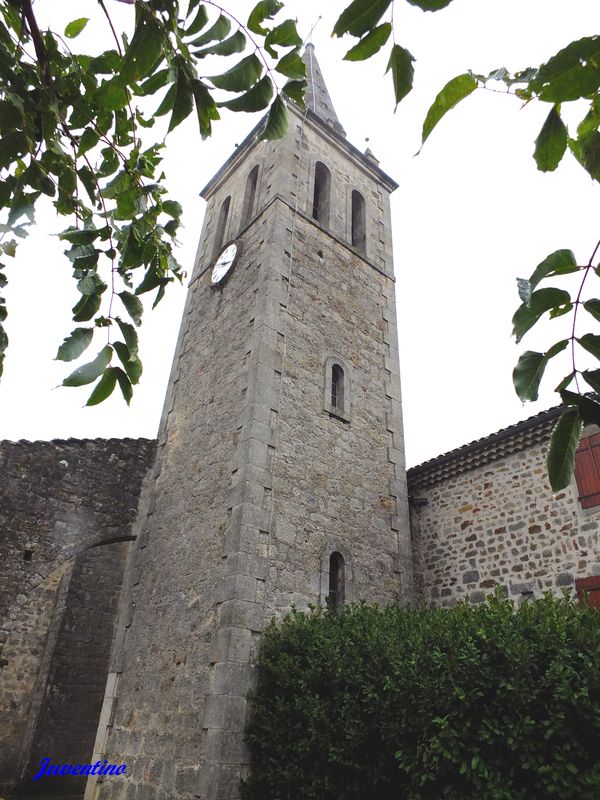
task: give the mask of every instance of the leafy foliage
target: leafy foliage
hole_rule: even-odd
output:
[[[142,294],[154,291],[157,305],[171,281],[181,281],[184,273],[173,255],[182,207],[165,195],[161,166],[163,143],[158,133],[153,144],[143,145],[158,117],[166,116],[169,133],[195,111],[201,137],[209,136],[222,107],[236,112],[269,109],[263,133],[265,138],[281,137],[287,128],[287,108],[276,82],[276,71],[294,79],[286,93],[302,106],[306,72],[299,54],[301,42],[293,20],[273,21],[283,4],[276,2],[258,2],[245,26],[233,14],[211,2],[167,0],[136,0],[133,36],[117,36],[105,0],[99,2],[100,19],[77,18],[68,24],[64,32],[40,31],[31,0],[0,0],[0,134],[2,138],[0,173],[1,255],[12,257],[34,219],[35,206],[44,195],[52,199],[57,213],[69,221],[61,235],[80,297],[73,307],[73,321],[90,325],[75,328],[58,350],[57,359],[69,362],[80,357],[103,328],[109,339],[96,358],[64,379],[64,386],[81,386],[97,381],[87,405],[103,401],[118,385],[127,403],[142,372],[134,327],[118,315],[125,315],[138,327],[143,318]],[[77,37],[90,25],[108,24],[114,35],[114,48],[94,55],[75,52]],[[228,59],[222,72],[208,77],[200,72],[208,56]],[[4,301],[0,298],[0,373],[8,339],[2,324],[7,316]],[[115,351],[124,368],[110,366]],[[0,264],[0,289],[5,285],[4,265]],[[147,110],[150,99],[156,98],[154,113]],[[115,329],[120,331],[123,340],[113,341]],[[240,57],[248,46],[253,51]]]
[[[538,67],[525,69],[512,74],[503,67],[486,75],[467,73],[452,79],[439,94],[429,110],[423,129],[423,144],[444,114],[479,87],[484,88],[491,82],[503,82],[510,93],[527,103],[535,100],[551,104],[550,110],[535,142],[534,157],[538,169],[543,172],[555,171],[567,151],[571,152],[593,180],[600,180],[600,36],[590,36],[571,43]],[[545,354],[528,351],[521,356],[513,374],[513,382],[517,393],[522,400],[537,400],[540,382],[547,364],[551,358],[571,343],[571,358],[569,371],[556,389],[567,409],[564,416],[557,421],[556,435],[551,437],[548,458],[549,474],[553,488],[557,491],[567,486],[572,477],[575,450],[568,432],[580,431],[582,422],[598,422],[597,401],[582,394],[579,375],[597,392],[600,385],[594,378],[589,379],[590,371],[577,368],[576,355],[582,348],[600,360],[600,349],[593,334],[575,335],[579,309],[583,306],[593,317],[600,308],[600,301],[593,297],[586,300],[582,299],[582,291],[589,276],[599,273],[600,265],[593,264],[600,246],[599,241],[588,262],[580,266],[571,250],[561,249],[547,257],[536,269],[528,280],[518,279],[519,296],[522,301],[513,318],[513,333],[518,341],[548,312],[551,319],[573,312],[571,338],[555,343]],[[564,289],[549,287],[534,291],[539,282],[547,278],[566,275],[581,270],[579,289],[574,302]],[[572,101],[586,101],[587,110],[576,131],[576,136],[571,136],[561,114],[563,104]],[[568,390],[571,382],[575,383],[576,392]]]
[[[246,736],[253,759],[253,772],[243,788],[244,800],[314,800],[328,796],[355,800],[408,797],[412,800],[487,798],[502,800],[549,800],[567,797],[592,800],[600,788],[600,617],[595,611],[549,597],[514,608],[500,593],[481,606],[460,605],[451,610],[390,607],[381,610],[363,605],[350,606],[340,615],[319,611],[291,614],[279,625],[272,623],[263,639],[257,688]]]

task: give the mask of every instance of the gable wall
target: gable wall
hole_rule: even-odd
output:
[[[480,602],[498,584],[505,587],[510,597],[539,596],[548,591],[558,594],[564,589],[573,591],[576,578],[600,573],[599,507],[583,511],[580,506],[574,480],[566,490],[554,495],[549,486],[546,469],[547,440],[457,476],[446,478],[428,488],[415,488],[415,471],[409,471],[409,491],[411,498],[411,520],[417,585],[423,602],[445,605],[464,599]]]

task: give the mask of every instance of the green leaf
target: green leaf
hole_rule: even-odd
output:
[[[93,147],[98,143],[100,136],[99,132],[93,128],[89,127],[84,130],[84,131],[79,141],[79,146],[77,152],[78,157],[82,155]]]
[[[185,37],[194,35],[204,28],[208,22],[209,17],[204,4],[199,5],[198,13],[190,25],[185,31]]]
[[[600,369],[592,371],[586,370],[581,373],[586,381],[592,388],[596,393],[600,394]]]
[[[129,405],[133,395],[132,382],[130,381],[128,376],[124,371],[115,366],[114,370],[123,396],[128,406]]]
[[[166,68],[156,72],[149,78],[142,83],[139,90],[139,94],[143,96],[151,95],[158,91],[158,89],[163,88],[167,83],[172,82],[177,72],[171,68]]]
[[[594,131],[581,141],[580,146],[581,161],[582,165],[594,180],[600,181],[600,132]]]
[[[544,101],[556,103],[575,100],[583,97],[591,97],[600,87],[600,36],[596,35],[572,42],[560,51],[539,68],[535,79],[531,81],[531,87],[539,96]]]
[[[192,83],[192,88],[197,114],[200,132],[203,139],[211,135],[212,129],[212,121],[221,118],[213,98],[205,85],[199,79],[194,79]]]
[[[173,218],[177,219],[181,217],[182,211],[182,207],[180,203],[174,200],[167,200],[161,203],[161,211],[167,214]]]
[[[540,383],[549,360],[565,349],[569,342],[568,338],[555,343],[545,354],[532,351],[527,351],[521,355],[513,373],[513,383],[517,394],[523,402],[537,400]]]
[[[138,351],[138,337],[135,328],[130,324],[123,321],[117,316],[116,320],[123,336],[131,357],[136,356]]]
[[[82,245],[91,244],[99,237],[106,239],[109,229],[106,225],[105,227],[99,229],[95,228],[83,228],[81,229],[69,228],[59,234],[59,239],[67,241],[74,245]]]
[[[287,19],[279,25],[272,29],[265,38],[264,46],[267,51],[273,58],[277,58],[277,53],[273,48],[274,46],[287,47],[301,47],[302,41],[297,31],[296,22],[291,19]]]
[[[228,35],[231,29],[231,24],[229,20],[225,15],[221,14],[213,26],[201,36],[189,43],[188,47],[201,47],[213,41],[223,41]]]
[[[407,0],[407,2],[422,9],[424,11],[430,11],[434,12],[442,9],[448,6],[453,0]]]
[[[564,403],[568,405],[576,406],[579,412],[580,418],[586,423],[600,425],[600,404],[588,395],[584,395],[566,390],[561,391],[561,397]]]
[[[91,342],[93,337],[93,328],[76,328],[63,342],[58,351],[55,360],[60,360],[68,362],[76,359],[84,352]]]
[[[164,36],[150,17],[144,15],[142,23],[137,26],[131,43],[126,51],[121,72],[122,77],[128,82],[138,81],[148,76],[158,65],[162,59]]]
[[[101,294],[92,294],[90,295],[83,295],[76,305],[72,308],[73,316],[73,321],[80,322],[88,321],[96,314],[100,307],[101,303]]]
[[[513,372],[513,383],[517,394],[522,401],[537,400],[540,383],[544,373],[547,364],[547,360],[545,354],[532,351],[527,351],[521,355],[517,364]]]
[[[178,74],[171,118],[169,123],[168,132],[170,132],[189,116],[193,109],[193,95],[189,81],[183,69],[180,69]]]
[[[272,105],[270,110],[262,136],[263,139],[272,140],[280,138],[284,136],[287,130],[289,121],[286,104],[280,95],[278,95]]]
[[[202,58],[208,55],[228,56],[243,51],[246,44],[246,36],[239,30],[230,37],[212,46],[199,50],[194,51],[195,58]]]
[[[554,171],[560,162],[566,150],[568,137],[567,129],[560,116],[560,106],[553,106],[535,142],[534,158],[538,169],[543,172]]]
[[[382,16],[390,5],[391,0],[353,0],[347,8],[342,12],[335,25],[333,31],[333,36],[341,36],[348,32],[356,37],[361,37],[376,26]]]
[[[214,86],[223,90],[236,92],[245,91],[255,84],[262,74],[262,63],[255,54],[248,56],[222,75],[209,77]]]
[[[582,347],[593,355],[596,359],[600,360],[600,335],[596,335],[589,333],[575,340],[582,346]]]
[[[115,111],[125,107],[128,101],[128,96],[124,81],[121,75],[116,75],[115,77],[102,83],[99,87],[95,95],[95,100],[97,104],[104,111]]]
[[[469,96],[478,86],[478,81],[472,74],[466,73],[454,78],[448,82],[437,96],[434,102],[428,112],[423,126],[422,137],[423,145],[433,130],[446,113],[458,104],[462,100]]]
[[[576,374],[575,372],[571,372],[563,378],[557,386],[554,391],[560,394],[560,392],[567,388],[573,380]]]
[[[303,80],[289,80],[284,86],[282,90],[283,94],[295,101],[300,107],[305,108],[305,94],[307,86],[307,82],[304,78]],[[286,131],[287,129],[287,123],[286,125]]]
[[[100,403],[107,399],[112,393],[116,385],[117,375],[115,368],[108,368],[104,373],[102,377],[95,387],[87,401],[86,406],[92,406]]]
[[[379,51],[389,38],[392,30],[391,23],[386,22],[372,30],[345,54],[344,60],[355,61],[361,61],[369,58]]]
[[[571,302],[570,294],[567,291],[555,288],[545,288],[537,291],[532,294],[528,303],[523,303],[517,310],[512,319],[513,327],[512,334],[516,337],[517,343],[521,341],[526,332],[536,323],[545,312],[558,308],[565,307],[570,310],[569,306]]]
[[[262,27],[262,23],[267,19],[271,19],[275,16],[277,12],[283,8],[284,4],[278,0],[260,0],[249,15],[247,28],[254,33],[264,36],[268,33],[268,29]]]
[[[552,490],[557,492],[567,487],[571,481],[574,469],[575,453],[581,436],[582,424],[577,408],[572,408],[564,412],[559,418],[552,431],[547,457],[547,467]]]
[[[414,59],[410,52],[398,45],[393,45],[386,72],[391,69],[396,103],[396,108],[400,101],[411,91],[413,83],[414,69],[412,65]]]
[[[233,111],[255,112],[262,110],[268,106],[273,96],[273,86],[270,78],[266,75],[247,92],[240,96],[229,101],[218,104]]]
[[[64,33],[68,38],[74,38],[78,36],[83,30],[86,26],[90,18],[79,18],[69,23],[65,28]]]
[[[600,299],[593,298],[583,303],[584,308],[598,321],[600,321]]]
[[[536,268],[529,281],[531,291],[533,291],[543,278],[572,273],[579,270],[574,254],[571,250],[562,249],[554,252],[547,256]]]
[[[154,116],[161,116],[167,113],[172,110],[175,100],[177,89],[176,83],[174,83],[168,90],[159,106],[155,112],[154,111]]]
[[[306,66],[299,54],[297,50],[292,50],[284,55],[278,62],[275,68],[277,71],[293,80],[303,80],[306,76]]]
[[[143,305],[137,296],[127,291],[123,291],[117,295],[121,300],[131,318],[134,322],[136,326],[140,326],[142,321]]]
[[[65,379],[62,385],[75,387],[85,385],[90,383],[97,379],[104,371],[111,361],[113,351],[111,345],[106,345],[99,353],[93,361],[78,368]]]
[[[126,371],[128,378],[133,385],[138,383],[142,373],[142,363],[137,355],[132,355],[126,345],[122,342],[115,342],[113,346]]]

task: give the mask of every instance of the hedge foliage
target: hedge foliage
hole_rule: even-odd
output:
[[[451,610],[392,607],[380,609],[361,604],[347,607],[341,616],[315,609],[311,614],[293,613],[278,624],[272,623],[264,636],[257,687],[246,737],[253,757],[253,772],[243,788],[244,800],[437,800],[441,798],[452,800],[596,800],[600,795],[600,612],[549,597],[514,608],[510,601],[497,594],[480,606],[459,605]]]

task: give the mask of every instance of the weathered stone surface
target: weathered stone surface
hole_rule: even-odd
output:
[[[457,474],[437,480],[434,485],[413,490],[415,501],[411,507],[411,520],[418,585],[423,599],[445,605],[481,591],[487,594],[499,585],[514,598],[540,597],[545,591],[559,593],[573,585],[576,578],[594,574],[594,566],[600,558],[600,539],[598,533],[599,509],[581,510],[575,482],[557,496],[553,495],[548,482],[545,462],[548,432],[543,439],[534,438],[534,444],[522,450],[513,449],[510,454],[479,467],[464,468]]]
[[[42,758],[50,754],[56,763],[90,759],[106,681],[114,619],[129,544],[118,541],[130,537],[142,480],[154,456],[154,442],[128,439],[0,443],[0,625],[2,649],[0,692],[0,795],[7,794],[21,772],[32,797],[27,764],[34,766]],[[74,778],[60,791],[72,790],[72,797],[82,797],[85,781]]]
[[[242,145],[204,191],[208,207],[159,437],[161,468],[140,511],[139,527],[147,532],[145,546],[130,563],[131,600],[115,662],[122,665],[106,753],[139,758],[147,765],[176,754],[179,773],[170,799],[235,800],[248,755],[241,736],[246,694],[252,683],[259,633],[271,616],[325,601],[329,593],[329,558],[334,550],[345,557],[345,599],[365,598],[383,603],[412,597],[412,573],[403,441],[388,193],[396,185],[327,126],[292,109],[289,134],[278,142],[249,141]],[[225,198],[232,198],[225,240],[238,240],[239,258],[226,281],[215,287],[209,284],[217,219]],[[349,414],[328,413],[325,366],[332,357],[347,365]],[[331,204],[328,224],[312,219],[316,160],[326,163],[331,172]],[[352,246],[351,190],[362,193],[367,208],[365,253]],[[256,204],[249,219],[241,219],[246,177],[258,165]],[[164,797],[164,778],[154,779],[146,770],[127,779],[147,793],[149,785]],[[114,800],[112,784],[100,787],[100,800]],[[120,733],[139,736],[135,755]],[[191,707],[195,714],[182,717],[183,707]],[[165,730],[170,741],[156,745]]]

